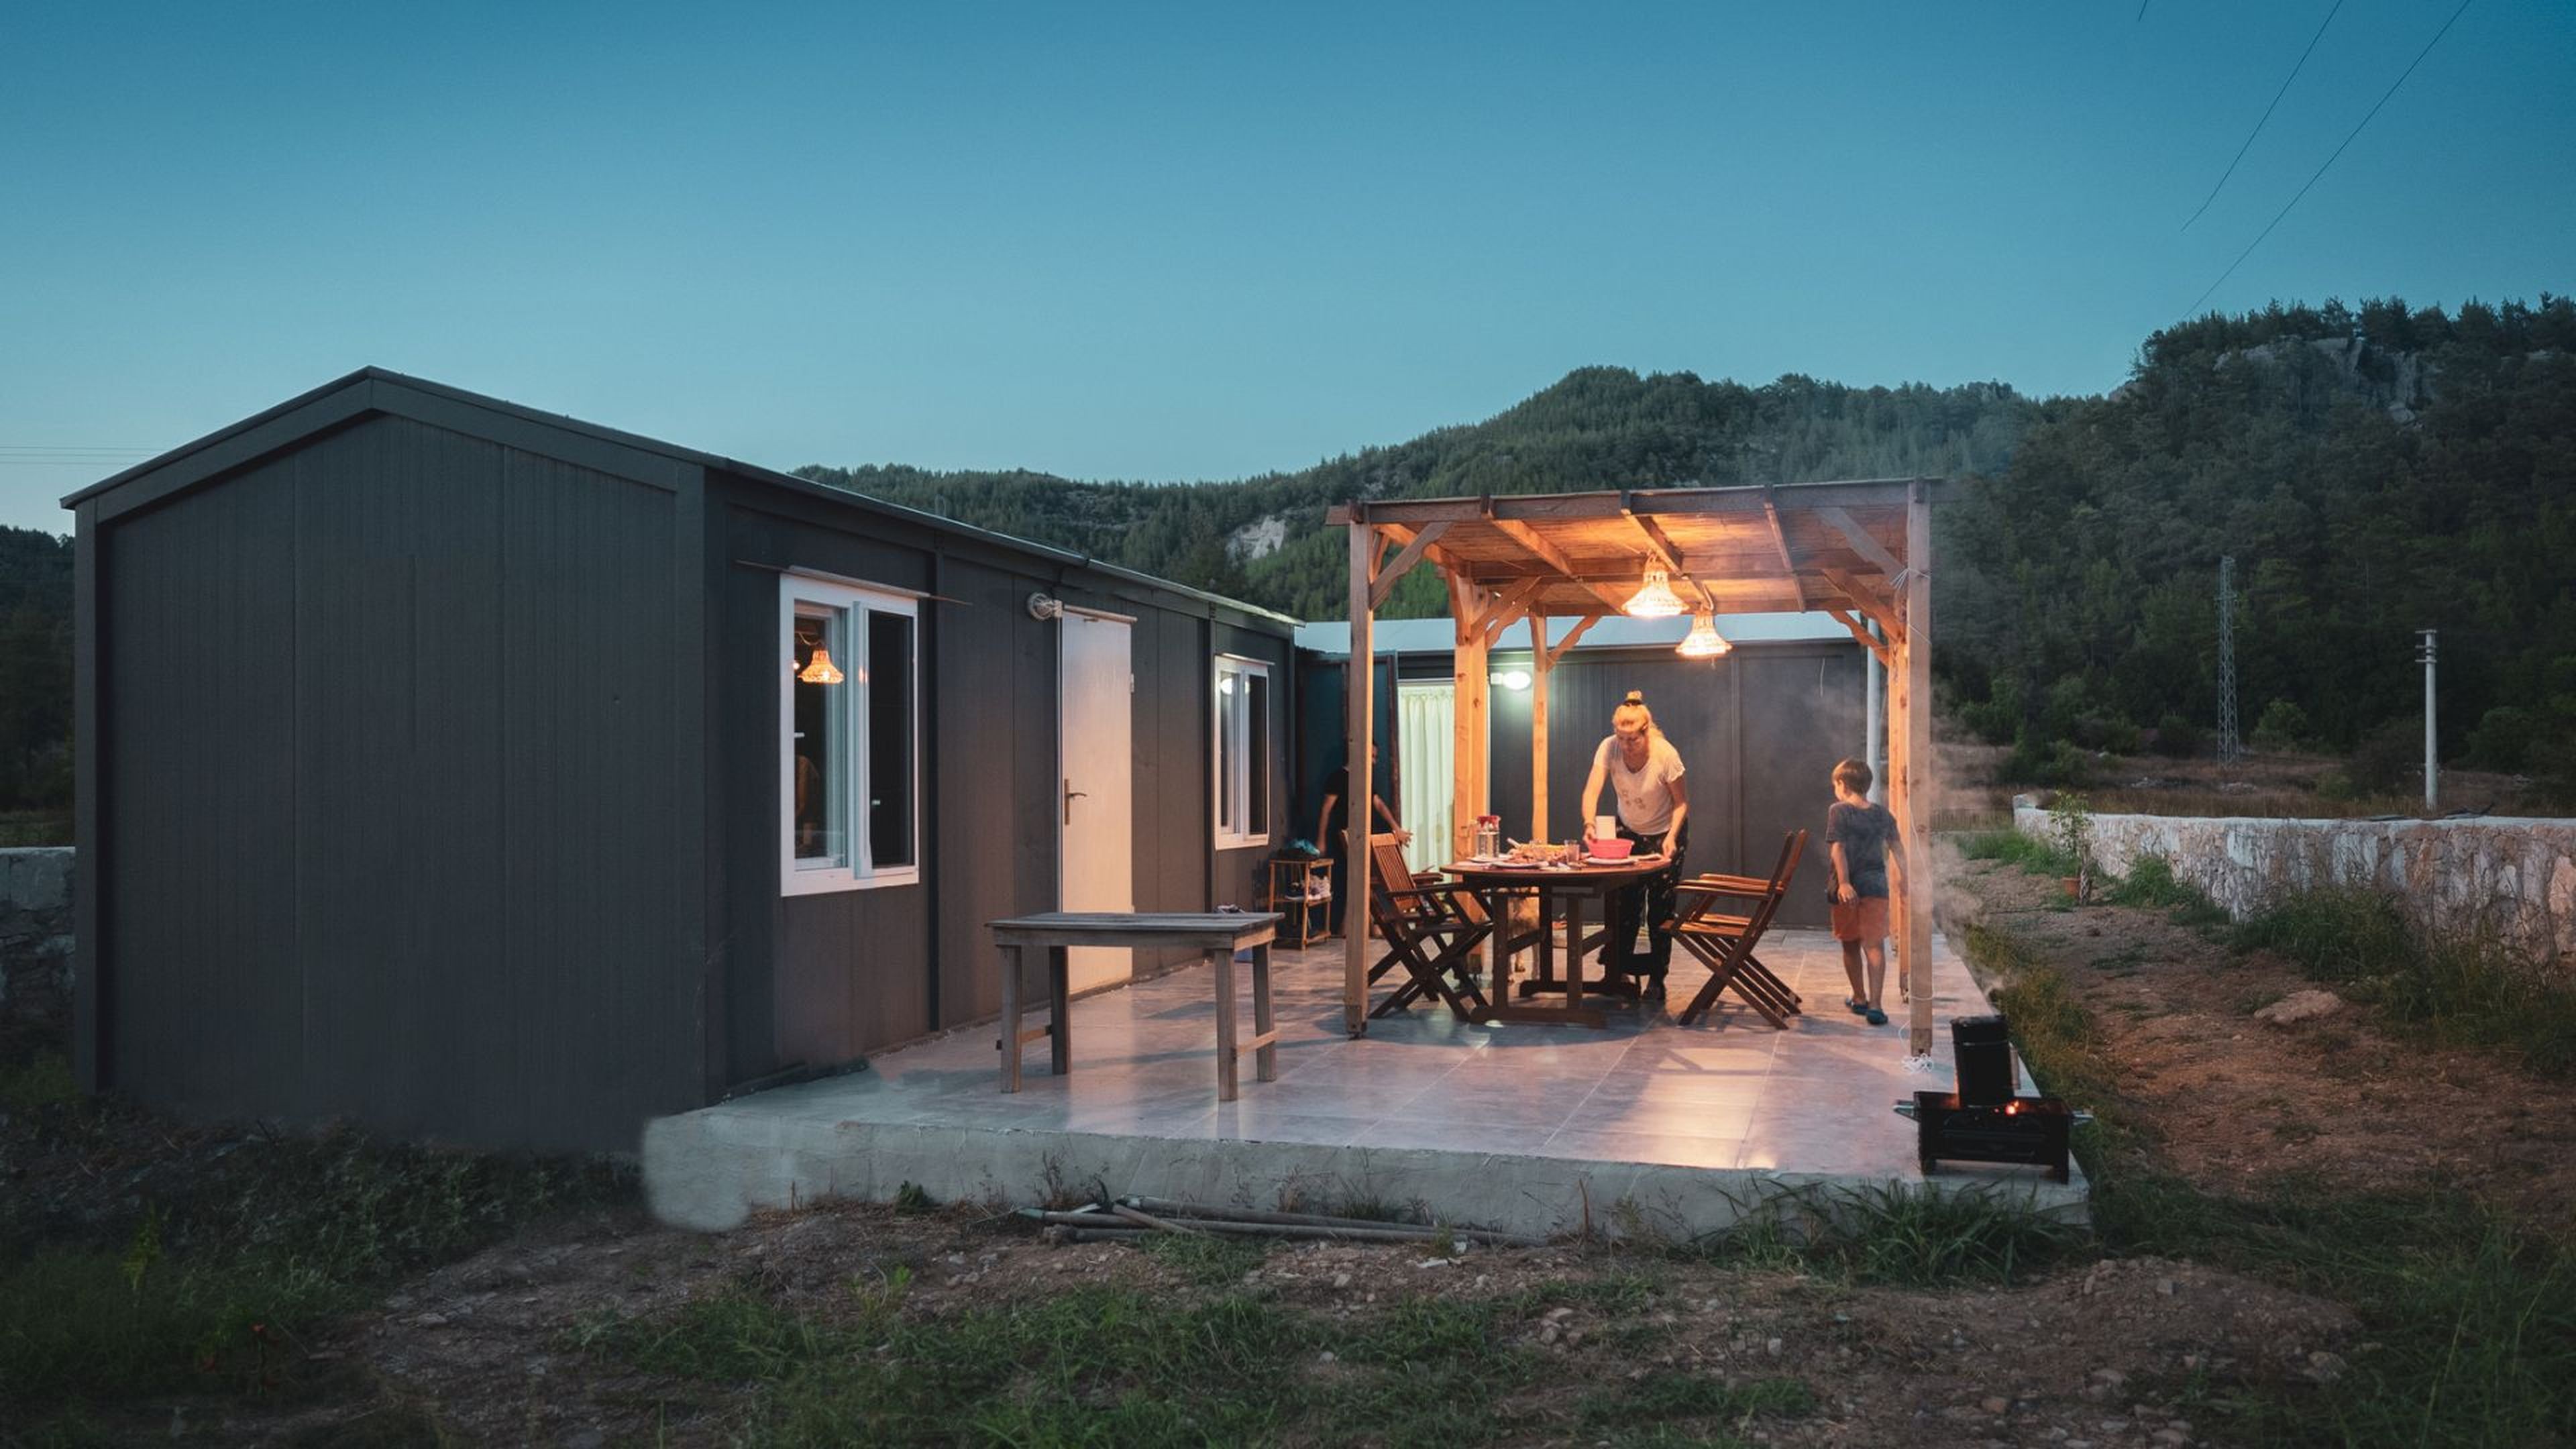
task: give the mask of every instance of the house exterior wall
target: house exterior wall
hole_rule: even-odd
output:
[[[687,451],[369,368],[82,492],[75,552],[75,826],[86,853],[73,900],[75,1068],[82,1082],[192,1115],[354,1121],[392,1134],[540,1148],[631,1149],[643,1119],[690,1108],[790,1064],[824,1065],[997,1011],[1000,986],[985,921],[1057,905],[1057,626],[1026,613],[1031,592],[1135,618],[1135,901],[1147,911],[1255,903],[1261,848],[1214,853],[1209,748],[1215,651],[1273,662],[1274,799],[1284,795],[1294,697],[1287,626],[1206,596]],[[781,896],[777,602],[782,569],[810,570],[920,594],[921,872],[914,885]]]
[[[643,1116],[698,1101],[704,1077],[694,866],[674,861],[696,753],[683,740],[698,682],[672,649],[690,608],[675,596],[686,484],[630,477],[401,415],[365,414],[223,476],[126,512],[84,504],[93,635],[82,678],[95,924],[84,944],[85,1076],[182,1113],[303,1119],[345,1116],[394,1133],[567,1148],[629,1146]]]
[[[740,482],[718,487],[711,504],[719,702],[712,766],[721,781],[726,979],[722,1012],[728,1083],[749,1081],[795,1066],[835,1066],[895,1043],[996,1015],[1001,1004],[997,957],[986,922],[1058,907],[1058,624],[1029,616],[1027,597],[1045,592],[1072,606],[1132,617],[1132,881],[1139,911],[1198,911],[1222,901],[1256,907],[1266,847],[1215,852],[1209,753],[1215,653],[1272,661],[1273,800],[1286,788],[1290,644],[1285,632],[1227,623],[1167,592],[991,542],[933,531],[862,506]],[[921,594],[919,726],[923,873],[917,883],[781,897],[778,878],[777,600],[783,571],[819,572]],[[1139,972],[1178,962],[1139,952]],[[1028,987],[1041,987],[1043,962],[1030,961]]]

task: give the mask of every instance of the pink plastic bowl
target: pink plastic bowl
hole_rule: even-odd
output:
[[[1590,842],[1589,851],[1592,858],[1598,860],[1621,860],[1629,857],[1635,842],[1622,838],[1601,839],[1597,838]]]

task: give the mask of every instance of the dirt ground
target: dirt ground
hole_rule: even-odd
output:
[[[2223,1188],[2266,1176],[2300,1174],[2330,1188],[2389,1189],[2440,1181],[2507,1205],[2531,1222],[2576,1222],[2576,1123],[2562,1109],[2564,1088],[2539,1086],[2480,1051],[2442,1049],[2384,1031],[2367,1009],[2341,1004],[2327,1014],[2282,1028],[2256,1019],[2254,1012],[2318,986],[2278,959],[2262,953],[2240,955],[2171,920],[2169,912],[2099,906],[2053,911],[2062,887],[1997,861],[1965,864],[1952,880],[2068,976],[2103,1027],[2106,1051],[2154,1140],[2150,1152],[2201,1186]]]
[[[1632,1275],[1653,1289],[1642,1310],[1515,1307],[1503,1331],[1564,1370],[1552,1383],[1598,1386],[1672,1367],[1740,1379],[1794,1376],[1815,1392],[1815,1413],[1754,1420],[1750,1438],[1793,1445],[2170,1445],[2208,1441],[2186,1401],[2232,1388],[2322,1395],[2368,1345],[2343,1305],[2200,1264],[2151,1258],[2092,1258],[2012,1288],[1861,1288],[1788,1272],[1754,1271],[1599,1245],[1475,1250],[1452,1260],[1400,1245],[1294,1244],[1273,1248],[1241,1286],[1322,1319],[1363,1316],[1412,1295],[1531,1303],[1531,1287]],[[723,1443],[740,1434],[755,1390],[651,1376],[584,1346],[586,1330],[613,1319],[660,1320],[694,1299],[749,1283],[819,1316],[848,1311],[853,1288],[908,1274],[903,1314],[935,1316],[1027,1303],[1076,1286],[1126,1286],[1175,1302],[1213,1290],[1127,1244],[1046,1245],[1023,1221],[960,1208],[906,1214],[884,1206],[826,1205],[709,1237],[661,1229],[630,1209],[591,1211],[410,1279],[308,1347],[332,1388],[295,1406],[224,1402],[136,1405],[100,1419],[110,1436],[234,1443]],[[2356,1006],[2286,1029],[2257,1022],[2250,1013],[2309,985],[2275,962],[2235,956],[2154,910],[2050,909],[2055,884],[1983,861],[1958,867],[1944,916],[1981,911],[2039,947],[2100,1022],[2141,1128],[2142,1150],[2203,1187],[2224,1188],[2286,1171],[2351,1188],[2464,1181],[2545,1222],[2576,1216],[2576,1130],[2513,1075],[2469,1053],[2426,1051],[2382,1030]],[[157,1168],[89,1157],[76,1163],[22,1156],[8,1190],[38,1192],[66,1215],[94,1193],[123,1195]],[[1518,1394],[1542,1415],[1524,1443],[1561,1442],[1576,1426],[1548,1418],[1549,1384]],[[174,1155],[213,1140],[170,1132]]]

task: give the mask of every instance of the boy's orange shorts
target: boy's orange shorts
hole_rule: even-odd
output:
[[[1890,905],[1888,898],[1863,896],[1849,902],[1835,902],[1831,907],[1831,927],[1833,936],[1841,942],[1881,942],[1889,935]]]

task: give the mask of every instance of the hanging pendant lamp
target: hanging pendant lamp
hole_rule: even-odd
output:
[[[1703,612],[1695,614],[1692,630],[1677,647],[1677,652],[1681,657],[1697,659],[1720,657],[1731,651],[1732,645],[1715,630],[1710,613]]]
[[[844,676],[831,659],[826,646],[818,644],[809,662],[798,674],[798,680],[807,683],[829,685],[843,682]]]
[[[1634,618],[1660,618],[1676,616],[1684,611],[1683,603],[1670,587],[1668,573],[1663,567],[1649,566],[1644,572],[1643,587],[1624,604],[1624,612]]]

